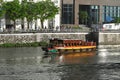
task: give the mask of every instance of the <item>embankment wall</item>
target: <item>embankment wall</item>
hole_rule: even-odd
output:
[[[120,33],[99,33],[99,47],[102,48],[120,48]]]
[[[48,42],[50,38],[54,38],[69,39],[78,39],[85,40],[85,35],[88,33],[23,33],[21,34],[0,34],[0,44],[7,43],[24,43],[37,42],[44,41]]]
[[[24,43],[37,42],[44,41],[48,42],[50,38],[54,38],[69,39],[78,39],[85,40],[85,35],[89,33],[23,33],[21,34],[0,34],[0,44],[7,43]],[[120,33],[101,33],[100,31],[99,36],[99,40],[98,38],[99,42],[99,46],[108,45],[106,46],[113,47],[114,45],[118,45],[116,46],[120,45]]]

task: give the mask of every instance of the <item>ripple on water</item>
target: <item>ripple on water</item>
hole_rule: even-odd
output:
[[[57,62],[59,58],[53,57],[55,56],[45,58],[41,61],[42,58],[39,56],[34,57],[30,56],[24,56],[12,58],[10,56],[10,58],[8,57],[5,59],[1,57],[0,60],[0,80],[120,80],[120,67],[119,58],[119,54],[115,52],[115,53],[113,56],[111,52],[107,51],[101,51],[99,52],[103,52],[107,55],[105,56],[100,56],[101,53],[95,56],[82,56],[82,57],[78,55],[71,56],[69,55],[63,57],[63,62],[59,63],[60,62]],[[104,58],[104,62],[100,62],[98,61],[103,60]],[[118,63],[116,62],[117,60],[118,62]],[[67,61],[68,60],[70,61]]]
[[[48,64],[32,65],[17,65],[19,64],[15,65],[0,65],[0,80],[107,80],[105,79],[112,80],[116,80],[120,79],[120,63],[96,63],[92,64],[70,64],[64,65]]]

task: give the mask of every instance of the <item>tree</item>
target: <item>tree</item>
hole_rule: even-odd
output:
[[[39,9],[39,3],[34,3],[33,6],[34,10],[33,8],[34,13],[33,16],[34,14],[35,26],[35,31],[37,28],[37,21],[39,13],[38,11]]]
[[[4,12],[2,4],[3,4],[3,0],[0,0],[0,17],[3,16]]]
[[[16,28],[16,19],[19,19],[20,17],[20,5],[18,0],[14,0],[14,1],[4,3],[3,8],[5,9],[5,13],[9,19],[13,21],[13,27],[15,31]]]
[[[27,14],[26,9],[27,11],[27,0],[22,0],[21,4],[20,15],[21,20],[22,24],[21,22],[22,30],[24,30],[24,20]]]
[[[29,24],[31,21],[31,24],[33,20],[37,20],[38,19],[37,14],[38,16],[38,7],[37,3],[31,2],[27,2],[27,0],[23,0],[21,4],[21,18],[23,23],[24,23],[24,19],[25,17],[27,19],[28,27],[29,30]],[[35,24],[35,28],[36,30],[36,26]],[[24,27],[23,24],[22,26]]]
[[[20,2],[17,0],[13,0],[15,1],[5,2],[4,2],[3,6],[3,10],[5,10],[5,13],[8,19],[12,20],[14,24],[13,25],[14,29],[16,29],[16,21],[17,19],[21,19],[23,24],[20,25],[22,25],[22,29],[24,29],[24,20],[26,17],[28,24],[28,30],[29,28],[29,23],[32,23],[34,19],[35,20],[38,20],[36,19],[40,18],[42,29],[44,25],[43,26],[43,22],[47,19],[50,19],[54,17],[58,12],[58,7],[55,6],[53,2],[50,1],[52,0],[48,0],[37,2],[38,3],[31,2],[27,2],[27,0],[22,0],[21,5]]]
[[[0,28],[1,26],[1,19],[5,12],[5,10],[3,8],[2,3],[3,5],[3,0],[0,0]]]
[[[82,23],[86,23],[87,21],[88,15],[87,11],[81,11],[79,14],[80,18],[82,22]]]
[[[2,17],[3,16],[5,11],[3,9],[1,4],[0,7],[0,17]]]
[[[46,1],[42,1],[38,2],[38,18],[40,18],[41,24],[42,29],[44,25],[43,24],[43,23],[45,20],[54,18],[57,13],[58,13],[59,9],[59,8],[55,6],[53,2],[50,1],[52,0],[44,0]]]
[[[28,24],[28,30],[29,28],[29,24],[32,23],[32,22],[34,18],[36,13],[35,10],[35,3],[33,2],[27,2],[27,7],[26,5],[27,9],[26,12],[26,16]]]

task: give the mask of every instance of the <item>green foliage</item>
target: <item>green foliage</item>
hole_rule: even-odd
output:
[[[4,0],[0,0],[0,3],[4,2],[2,1]]]
[[[120,23],[120,17],[115,17],[114,19],[114,23],[117,23],[115,24]]]
[[[82,27],[76,26],[74,26],[73,29],[82,29]]]
[[[8,19],[12,20],[14,23],[14,29],[16,24],[16,19],[20,19],[24,20],[24,18],[27,18],[28,24],[28,29],[29,27],[29,23],[33,21],[35,18],[35,20],[39,18],[40,19],[42,28],[43,28],[43,23],[45,20],[54,18],[57,13],[58,13],[59,9],[51,0],[46,0],[38,2],[34,3],[36,2],[27,2],[27,0],[22,0],[21,4],[19,1],[20,0],[12,0],[14,1],[4,2],[3,1],[2,8],[1,10],[0,8],[0,17],[4,10],[6,12],[4,13]]]
[[[23,20],[24,16],[25,18],[27,14],[26,9],[27,11],[27,0],[22,0],[21,5],[20,14],[20,16]]]
[[[87,11],[81,11],[79,14],[80,18],[83,24],[87,19],[88,17],[88,15]]]
[[[46,1],[41,1],[37,4],[38,6],[38,16],[40,19],[42,28],[43,28],[43,24],[44,20],[54,18],[52,17],[56,17],[54,16],[58,13],[59,9],[59,8],[54,5],[54,3],[49,0],[44,0]]]
[[[6,44],[1,44],[0,47],[10,47],[15,46],[15,44],[9,43],[4,43]]]
[[[3,16],[5,12],[2,8],[2,5],[0,5],[0,17],[2,17]]]
[[[14,29],[16,25],[15,20],[20,18],[20,5],[18,0],[15,0],[10,2],[5,2],[3,5],[4,11],[5,9],[5,14],[7,14],[7,17],[14,22]]]
[[[0,44],[0,47],[36,47],[41,46],[45,46],[49,43],[47,43],[43,41],[39,42],[35,42],[29,43],[10,43]]]
[[[27,13],[26,17],[29,22],[33,20],[34,14],[34,3],[32,2],[27,2],[26,8],[27,7],[26,13]]]
[[[48,43],[44,41],[42,41],[38,44],[40,44],[40,46],[44,46],[48,45]]]
[[[2,3],[3,5],[3,0],[0,0],[0,17],[2,17],[4,15],[5,11],[4,9],[3,11],[3,7]]]
[[[3,5],[3,6],[6,11],[6,13],[9,17],[10,19],[14,21],[15,20],[19,18],[20,16],[19,12],[20,14],[20,5],[18,0],[13,0],[15,1],[7,2]]]

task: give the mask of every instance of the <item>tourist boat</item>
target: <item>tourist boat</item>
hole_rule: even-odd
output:
[[[96,43],[95,42],[91,42],[75,39],[63,39],[53,38],[55,39],[50,39],[49,44],[48,46],[44,47],[41,48],[48,53],[52,54],[51,53],[53,54],[54,53],[64,53],[79,52],[92,51],[96,50]]]

